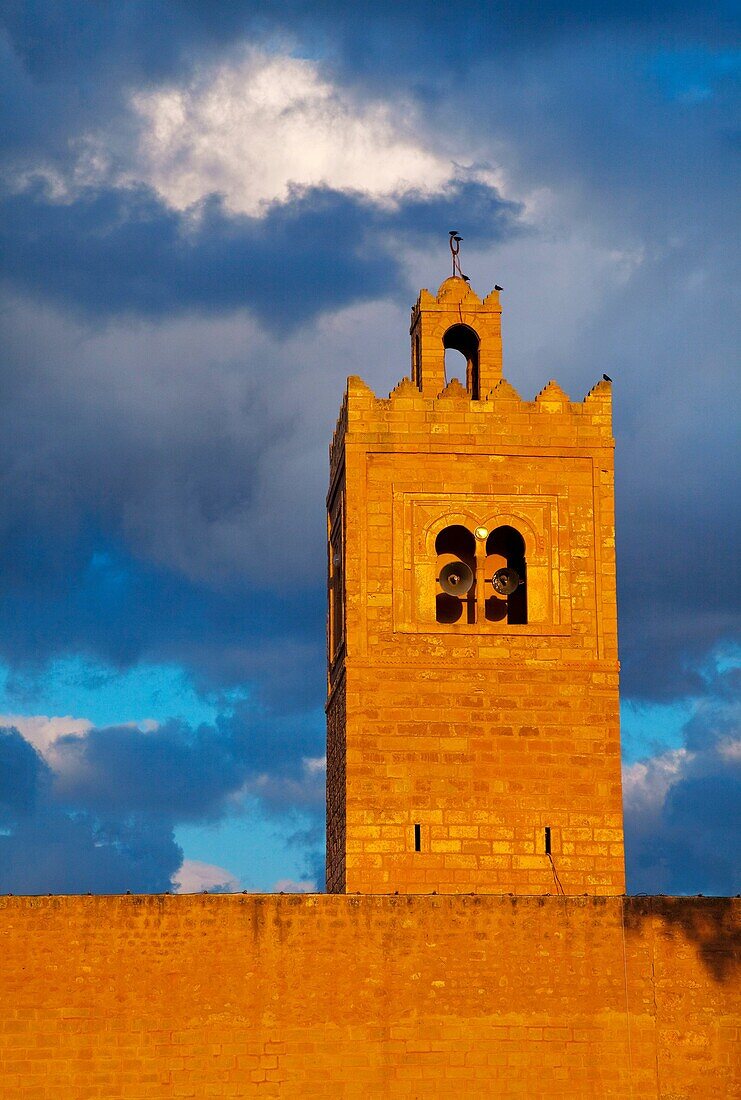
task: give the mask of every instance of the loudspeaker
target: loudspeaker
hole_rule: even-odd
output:
[[[461,597],[465,596],[473,584],[474,576],[472,569],[465,562],[457,561],[445,565],[440,572],[439,581],[442,589],[446,594]]]
[[[512,594],[522,582],[521,578],[515,570],[508,567],[498,569],[491,579],[492,585],[497,593],[504,596],[508,596]]]

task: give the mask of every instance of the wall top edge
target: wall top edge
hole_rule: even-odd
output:
[[[0,910],[12,908],[79,907],[95,907],[115,902],[136,907],[151,905],[246,905],[270,902],[297,907],[323,905],[353,905],[373,904],[393,907],[403,905],[436,905],[487,906],[506,905],[536,908],[548,905],[556,907],[573,906],[578,907],[591,906],[599,908],[624,905],[631,907],[720,907],[732,909],[741,915],[741,895],[650,895],[646,894],[604,895],[582,894],[578,895],[469,893],[351,893],[347,894],[313,893],[204,893],[170,893],[0,895]]]

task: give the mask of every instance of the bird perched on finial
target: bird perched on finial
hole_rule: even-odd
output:
[[[499,285],[495,285],[494,289],[497,291],[502,291],[503,289],[503,287]]]

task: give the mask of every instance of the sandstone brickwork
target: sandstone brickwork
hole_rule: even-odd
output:
[[[381,400],[360,379],[350,378],[330,456],[330,594],[335,606],[343,599],[344,623],[330,627],[329,730],[337,726],[336,684],[342,679],[346,753],[343,822],[332,823],[328,867],[328,888],[366,892],[403,891],[621,894],[625,890],[620,767],[611,386],[603,380],[577,403],[551,381],[533,401],[524,401],[501,375],[500,305],[496,291],[482,302],[461,279],[452,278],[435,297],[423,291],[412,315],[412,374]],[[527,621],[515,624],[486,619],[490,578],[483,540],[476,548],[477,595],[459,622],[436,621],[440,532],[452,526],[489,533],[506,524],[526,547]],[[475,365],[481,390],[478,399],[461,382],[444,383],[444,333],[462,324],[483,335]],[[342,874],[335,869],[340,831],[345,837]],[[331,575],[342,546],[341,578]]]
[[[737,899],[512,898],[485,896],[213,896],[0,898],[0,1097],[4,1100],[232,1100],[255,1096],[304,1097],[519,1098],[526,1100],[696,1100],[739,1097]]]

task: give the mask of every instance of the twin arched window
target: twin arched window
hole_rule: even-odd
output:
[[[463,623],[471,624],[486,621],[520,625],[527,623],[527,570],[523,535],[510,525],[502,525],[489,532],[479,527],[475,534],[463,525],[457,524],[444,528],[435,540],[437,588],[436,599],[436,621],[446,624]]]

